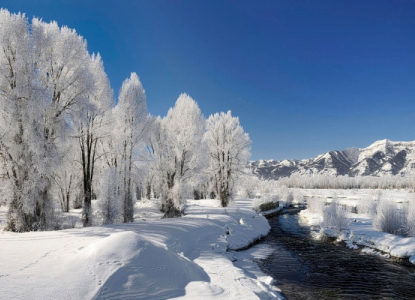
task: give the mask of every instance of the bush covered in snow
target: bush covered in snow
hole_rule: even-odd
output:
[[[334,230],[340,231],[346,229],[350,222],[348,217],[347,214],[346,208],[342,206],[335,202],[333,202],[323,210],[323,220],[321,224],[322,228],[336,229]]]
[[[315,197],[312,197],[307,199],[307,209],[310,211],[308,212],[315,214],[320,215],[322,214],[324,210],[325,202],[323,199]]]
[[[376,228],[384,232],[400,235],[405,235],[407,228],[407,215],[404,209],[399,209],[396,202],[388,199],[382,199],[377,203],[376,210],[374,216],[373,223]]]
[[[415,200],[411,200],[408,204],[407,223],[407,234],[410,236],[414,237],[415,235]]]
[[[258,192],[259,192],[259,188],[261,184],[261,180],[257,177],[251,174],[246,174],[238,183],[238,184],[237,188],[239,192],[239,196],[242,198],[249,199],[254,199]]]
[[[376,209],[377,203],[375,200],[370,197],[366,197],[360,201],[359,202],[357,206],[357,212],[363,214],[367,214],[372,215],[376,213]]]
[[[118,187],[120,184],[120,179],[118,174],[115,168],[109,168],[106,173],[103,179],[101,189],[101,193],[99,203],[99,208],[102,215],[102,220],[103,224],[111,224],[117,221],[121,213],[122,209],[121,198],[119,194]]]
[[[268,193],[268,194],[261,195],[260,197],[254,199],[253,205],[253,209],[259,212],[260,211],[264,211],[272,209],[278,207],[279,200],[279,196],[275,194]]]

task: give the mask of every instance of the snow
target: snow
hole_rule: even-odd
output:
[[[222,209],[218,200],[189,200],[185,217],[170,219],[158,219],[155,211],[158,204],[156,200],[136,203],[136,222],[96,227],[70,229],[61,231],[17,233],[4,232],[0,233],[0,295],[9,299],[163,299],[171,298],[206,299],[282,299],[278,289],[272,286],[272,279],[262,274],[253,261],[259,255],[266,255],[267,250],[256,246],[246,251],[231,251],[245,248],[269,232],[270,227],[266,219],[252,210],[252,203],[247,200],[236,201],[234,206]],[[139,210],[141,214],[141,219],[137,214]]]
[[[329,229],[322,229],[316,234],[316,238],[320,238],[322,234],[337,238],[338,241],[344,241],[349,248],[356,249],[363,246],[362,252],[378,254],[385,256],[392,256],[398,258],[409,259],[410,262],[415,265],[415,237],[403,237],[379,231],[374,228],[372,219],[367,214],[362,214],[348,213],[351,221],[347,229],[339,233]],[[360,190],[304,190],[305,194],[309,193],[313,193],[313,197],[319,197],[325,199],[329,202],[333,200],[327,196],[335,194],[339,198],[339,203],[350,207],[358,205],[359,202],[380,191]],[[413,199],[415,195],[407,190],[385,190],[381,196],[393,199],[398,203],[406,202]],[[313,214],[306,210],[300,212],[301,220],[311,226],[317,226],[318,230],[321,222],[321,215]]]
[[[251,161],[250,166],[255,174],[260,174],[260,177],[266,179],[278,179],[281,177],[288,177],[292,175],[347,175],[352,177],[357,176],[357,177],[369,175],[374,176],[389,176],[393,175],[404,176],[413,176],[415,173],[415,141],[404,142],[400,141],[396,142],[384,139],[377,141],[365,148],[350,147],[342,151],[333,150],[319,155],[313,158],[299,160],[286,160],[280,161],[276,160],[260,161]]]

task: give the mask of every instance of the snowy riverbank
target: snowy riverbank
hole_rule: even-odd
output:
[[[269,232],[270,227],[266,219],[249,208],[249,201],[237,201],[235,207],[221,208],[216,200],[188,201],[185,217],[170,219],[138,221],[134,223],[46,232],[34,232],[18,234],[3,232],[0,236],[0,295],[5,299],[71,299],[157,299],[176,298],[199,299],[272,299],[282,298],[275,287],[271,285],[273,279],[262,274],[251,259],[261,252],[261,248],[240,252],[228,251],[245,248]]]
[[[372,219],[368,215],[362,214],[353,214],[349,213],[350,221],[348,228],[339,232],[329,229],[323,229],[319,228],[319,224],[321,221],[321,216],[309,212],[309,210],[304,210],[299,213],[301,220],[313,227],[317,230],[316,238],[320,238],[325,235],[331,237],[336,238],[337,242],[344,241],[348,247],[354,249],[362,248],[362,252],[390,257],[407,260],[415,265],[415,237],[403,237],[379,231],[374,228]]]

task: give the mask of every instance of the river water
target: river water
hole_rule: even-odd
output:
[[[277,284],[282,290],[285,297],[290,300],[317,299],[415,299],[415,268],[402,265],[379,256],[364,254],[346,247],[312,239],[310,228],[299,221],[298,213],[300,209],[292,209],[283,214],[269,219],[272,229],[270,234],[260,243],[272,248],[272,254],[266,258],[257,262],[262,271],[275,279]]]

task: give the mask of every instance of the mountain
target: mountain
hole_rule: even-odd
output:
[[[403,176],[411,174],[415,174],[415,141],[407,142],[394,142],[386,139],[377,141],[366,148],[361,149],[352,147],[342,151],[335,150],[319,155],[315,158],[300,160],[281,160],[283,161],[268,160],[250,161],[249,166],[253,173],[264,179],[277,179],[281,177],[287,177],[293,174],[322,174],[336,176],[340,175],[359,176],[368,176],[399,175]]]

